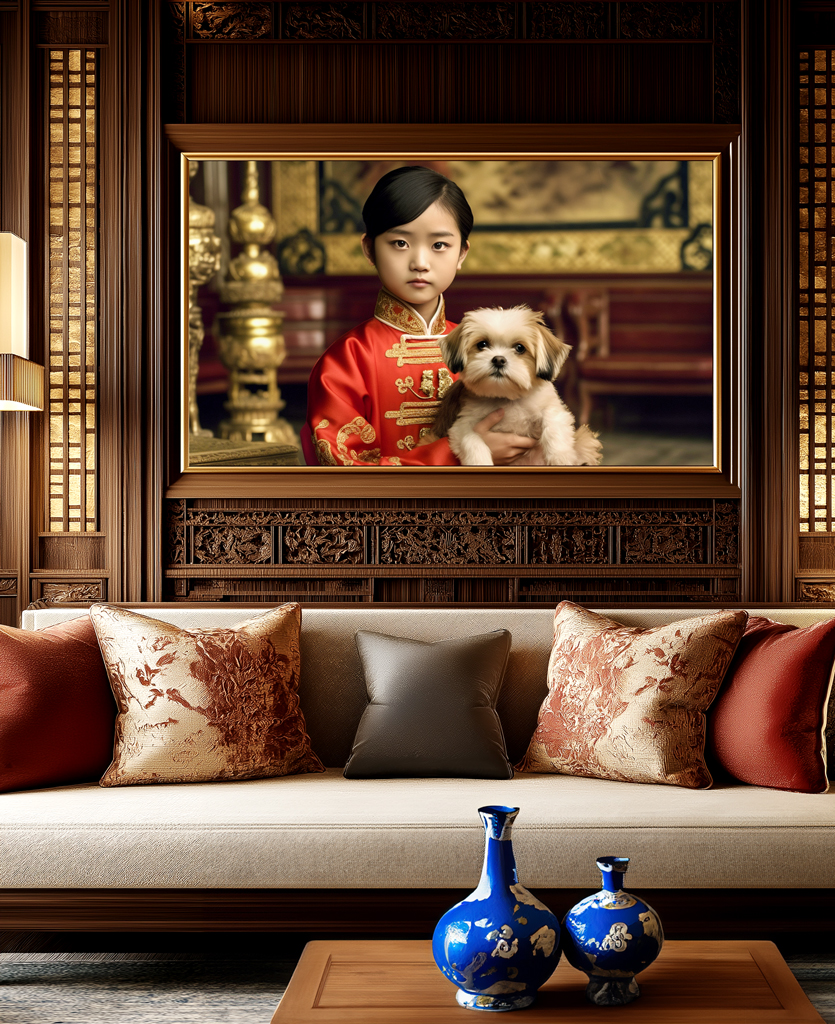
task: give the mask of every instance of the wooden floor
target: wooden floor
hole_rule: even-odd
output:
[[[184,933],[42,932],[0,931],[0,954],[36,954],[64,959],[69,955],[88,960],[92,958],[133,959],[191,959],[212,958],[250,960],[254,958],[277,957],[283,959],[298,958],[311,936],[255,933]]]
[[[89,962],[199,960],[283,961],[288,963],[288,979],[292,964],[297,963],[308,940],[322,940],[322,934],[222,933],[152,933],[38,932],[0,931],[0,965],[5,960],[68,960]],[[792,971],[827,1024],[835,1024],[835,937],[817,935],[805,939],[801,937],[779,938],[777,945]],[[403,939],[427,936],[404,935]]]
[[[244,960],[268,956],[284,959],[298,959],[308,941],[325,938],[342,939],[344,935],[262,933],[175,932],[40,932],[0,931],[0,954],[36,954],[61,956],[76,955],[80,959],[111,956],[115,959],[166,959],[215,957]],[[790,965],[794,960],[799,964],[812,962],[835,969],[835,934],[828,938],[817,936],[781,936],[774,941]],[[405,934],[400,936],[387,934],[386,939],[428,938],[422,934]],[[381,936],[368,935],[355,938],[376,938]]]

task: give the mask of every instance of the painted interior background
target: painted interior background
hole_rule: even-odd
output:
[[[638,160],[438,160],[424,162],[459,183],[474,210],[475,222],[469,257],[446,297],[448,318],[457,322],[468,308],[524,302],[543,311],[553,329],[574,347],[556,386],[578,419],[600,432],[605,465],[705,466],[713,464],[714,337],[712,165],[710,161]],[[307,376],[319,355],[341,334],[372,315],[378,280],[361,252],[362,205],[378,178],[402,161],[191,161],[189,265],[190,292],[188,449],[190,466],[206,469],[240,465],[300,465],[298,430],[305,417]]]

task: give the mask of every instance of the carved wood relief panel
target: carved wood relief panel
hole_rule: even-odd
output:
[[[597,0],[574,0],[515,2],[474,0],[357,2],[353,0],[309,0],[305,2],[256,2],[181,0],[169,4],[191,40],[227,39],[232,40],[268,39],[301,41],[454,40],[573,39],[709,40],[716,8],[738,6],[737,0],[624,0],[620,3]]]
[[[564,504],[504,502],[497,507],[486,502],[416,501],[411,508],[386,508],[382,502],[341,503],[335,508],[313,507],[302,502],[182,499],[167,501],[166,598],[178,600],[278,600],[284,598],[327,601],[470,602],[532,603],[569,598],[600,603],[632,599],[652,601],[732,601],[740,598],[740,568],[738,560],[739,502],[702,499],[663,502],[663,509],[641,500],[578,502],[579,508]]]
[[[43,607],[55,604],[68,603],[90,603],[107,600],[107,581],[102,579],[89,579],[53,580],[49,582],[41,579],[32,580],[32,602],[30,607]]]

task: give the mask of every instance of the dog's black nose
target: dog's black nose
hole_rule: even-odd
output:
[[[495,367],[500,368],[505,366],[507,361],[505,357],[501,356],[494,356],[492,359],[492,363]]]

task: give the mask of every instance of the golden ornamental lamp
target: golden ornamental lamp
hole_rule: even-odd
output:
[[[260,203],[256,161],[247,161],[243,201],[230,215],[230,236],[244,248],[230,263],[228,275],[220,288],[221,299],[232,308],[218,315],[220,357],[229,370],[228,399],[224,405],[230,416],[219,425],[219,437],[231,440],[279,443],[300,447],[300,443],[290,423],[277,415],[284,406],[277,383],[277,370],[287,354],[282,330],[283,314],[271,308],[283,296],[283,287],[276,259],[265,248],[275,237],[276,223],[269,210]]]
[[[197,289],[206,282],[220,269],[221,249],[221,239],[214,233],[215,213],[210,208],[195,201],[189,193],[189,263],[188,328],[189,386],[188,398],[189,406],[189,432],[196,436],[212,436],[212,432],[201,427],[196,396],[196,385],[199,363],[199,355],[204,339],[204,326],[201,309],[197,301]],[[189,161],[189,177],[193,178],[199,167],[198,161]]]

